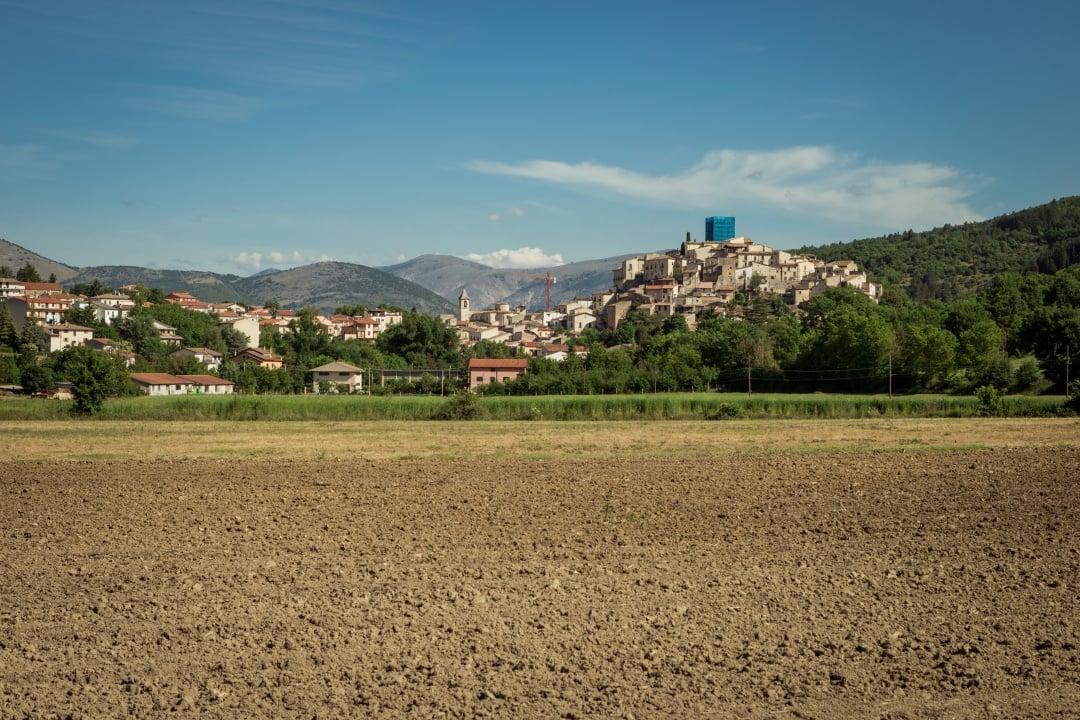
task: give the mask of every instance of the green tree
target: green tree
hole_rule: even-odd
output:
[[[15,353],[0,348],[0,384],[4,384],[19,385],[21,376],[20,370],[16,359],[17,357]]]
[[[377,348],[385,355],[394,355],[400,358],[410,367],[425,368],[437,368],[458,367],[462,365],[462,358],[457,330],[438,318],[410,311],[403,314],[401,323],[395,324],[381,334],[376,342]]]
[[[131,344],[133,352],[152,362],[166,353],[167,347],[161,340],[160,333],[154,324],[154,319],[147,313],[133,313],[118,324],[118,329],[122,337]]]
[[[49,342],[44,330],[42,327],[33,321],[27,320],[20,335],[20,349],[33,350],[34,354],[47,352],[49,348]]]
[[[663,322],[661,326],[661,332],[665,334],[678,333],[684,333],[689,332],[689,327],[685,317],[680,312],[667,317]]]
[[[84,283],[77,283],[70,286],[66,291],[72,294],[88,297],[93,297],[114,292],[113,288],[103,285],[98,278],[95,278],[92,283],[88,284]]]
[[[345,315],[351,317],[363,317],[368,309],[366,304],[347,304],[336,307],[333,314]]]
[[[0,347],[5,347],[13,349],[17,349],[19,345],[19,335],[6,302],[0,301]]]
[[[149,303],[155,305],[164,304],[164,292],[159,288],[149,288],[144,285],[138,285],[133,289],[125,289],[121,291],[132,299],[135,304],[136,308],[140,308]]]
[[[901,386],[911,390],[934,389],[955,369],[955,364],[958,342],[954,335],[945,329],[927,324],[919,324],[900,328],[898,334],[894,372],[902,376]]]
[[[101,325],[96,314],[93,309],[89,307],[75,308],[73,307],[64,313],[64,322],[85,327],[96,328]]]
[[[21,373],[20,383],[25,392],[34,393],[41,393],[56,388],[56,381],[52,372],[49,368],[39,365],[34,365],[27,368]]]
[[[42,282],[41,277],[36,268],[31,263],[27,262],[16,274],[16,280],[23,282],[31,282],[38,283]]]
[[[807,326],[812,332],[799,363],[802,369],[812,371],[814,384],[818,387],[834,391],[863,391],[879,389],[886,384],[888,359],[894,340],[892,329],[886,321],[883,312],[863,294],[848,288],[831,289],[808,302]]]
[[[116,364],[103,353],[93,351],[83,346],[75,346],[62,351],[59,364],[62,368],[63,377],[72,383],[72,394],[74,398],[73,413],[80,415],[91,415],[100,411],[106,398],[116,393],[118,388]]]

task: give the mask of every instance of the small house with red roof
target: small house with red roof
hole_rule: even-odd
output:
[[[526,373],[527,359],[514,358],[516,359],[474,358],[469,360],[469,387],[473,388],[486,384],[513,380]]]

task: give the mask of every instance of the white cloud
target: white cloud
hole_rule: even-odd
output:
[[[887,164],[841,153],[830,147],[807,146],[768,151],[719,150],[707,153],[702,160],[684,171],[666,175],[650,175],[608,165],[537,160],[516,164],[474,160],[466,166],[476,172],[538,180],[582,190],[598,190],[666,205],[710,210],[753,206],[767,210],[802,213],[840,221],[859,222],[887,229],[930,226],[981,219],[967,204],[973,182],[951,167],[926,163]]]
[[[332,260],[331,256],[324,254],[313,256],[305,255],[299,251],[285,252],[274,251],[265,253],[257,251],[245,251],[229,258],[230,261],[240,267],[246,268],[257,271],[264,267],[274,267],[283,266],[290,267]]]
[[[500,249],[486,254],[470,253],[465,257],[472,261],[496,268],[529,268],[544,267],[565,264],[561,254],[548,254],[539,248],[522,247],[517,249]]]
[[[526,217],[526,211],[519,207],[508,208],[503,214],[492,213],[488,217],[489,222],[501,222],[514,217]]]

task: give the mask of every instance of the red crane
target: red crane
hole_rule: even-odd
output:
[[[551,285],[557,282],[557,279],[548,272],[543,275],[530,274],[518,272],[512,273],[516,277],[540,280],[544,280],[546,288],[546,303],[545,310],[550,312],[551,308]]]

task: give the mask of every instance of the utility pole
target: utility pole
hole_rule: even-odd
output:
[[[1071,349],[1069,345],[1067,345],[1066,360],[1065,387],[1065,393],[1068,397],[1070,390],[1070,386],[1069,388],[1070,380],[1070,353]]]

